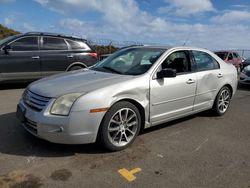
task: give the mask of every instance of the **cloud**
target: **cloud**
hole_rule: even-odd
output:
[[[176,15],[181,16],[186,16],[198,14],[206,12],[214,11],[215,9],[213,6],[212,2],[209,0],[194,0],[190,1],[186,0],[165,0],[166,3],[168,3],[168,6],[163,7],[159,8],[158,12],[161,13],[165,13],[174,12]]]
[[[249,48],[245,41],[250,41],[250,25],[231,24],[220,26],[222,25],[214,20],[222,20],[223,15],[206,24],[195,23],[193,24],[180,23],[154,15],[149,12],[141,10],[139,6],[135,0],[105,0],[107,1],[95,0],[90,1],[84,0],[36,0],[36,2],[49,9],[62,13],[64,18],[59,21],[57,32],[67,33],[90,38],[109,38],[113,40],[127,41],[135,41],[147,43],[156,43],[168,45],[183,45],[184,42],[191,46],[195,46],[212,49],[235,48]],[[200,14],[209,11],[214,11],[214,8],[210,0],[196,0],[192,1],[176,0],[168,0],[168,1],[177,13],[181,14],[181,9],[183,15],[189,15]],[[78,15],[80,12],[91,12],[98,13],[99,18],[94,21],[90,22],[77,16],[77,18],[73,15]]]
[[[229,24],[233,24],[238,23],[238,24],[243,21],[249,21],[250,19],[250,12],[246,11],[232,10],[230,11],[228,11],[221,15],[215,16],[210,19],[212,21],[210,22],[216,23]]]

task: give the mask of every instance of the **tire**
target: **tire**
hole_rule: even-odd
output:
[[[136,106],[129,102],[125,101],[121,101],[113,105],[108,111],[104,117],[104,118],[101,124],[99,132],[99,140],[102,145],[107,149],[111,151],[117,151],[122,150],[126,148],[133,143],[135,139],[139,133],[141,125],[141,116],[139,111]]]
[[[85,68],[79,65],[75,65],[75,66],[70,67],[68,71],[72,71],[81,69]]]
[[[230,90],[227,86],[223,86],[217,95],[215,100],[214,103],[212,110],[215,114],[215,115],[220,116],[224,115],[228,109],[230,104],[232,94]]]

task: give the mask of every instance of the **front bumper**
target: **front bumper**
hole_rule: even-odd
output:
[[[25,104],[23,100],[21,99],[17,107],[23,110],[24,114],[23,118],[20,118],[20,115],[18,116],[21,121],[24,128],[29,132],[35,136],[53,143],[70,144],[79,144],[92,143],[96,141],[97,134],[103,117],[105,112],[99,113],[89,113],[89,110],[77,111],[70,112],[69,116],[62,116],[50,115],[49,110],[54,101],[53,102],[53,98],[49,103],[45,108],[45,109],[40,112],[35,111]]]

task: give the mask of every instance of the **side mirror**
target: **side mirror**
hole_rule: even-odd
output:
[[[6,55],[7,54],[8,54],[11,49],[11,46],[9,45],[7,45],[3,47],[3,49]]]
[[[157,79],[161,79],[166,78],[176,77],[176,70],[175,69],[171,69],[167,68],[168,69],[162,69],[161,71],[157,72]]]

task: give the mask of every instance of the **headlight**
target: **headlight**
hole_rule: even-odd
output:
[[[56,100],[52,106],[51,110],[50,111],[51,114],[57,115],[61,115],[65,116],[69,115],[69,113],[73,104],[78,97],[82,95],[81,93],[74,93],[70,94],[67,94],[60,97],[56,99]]]

